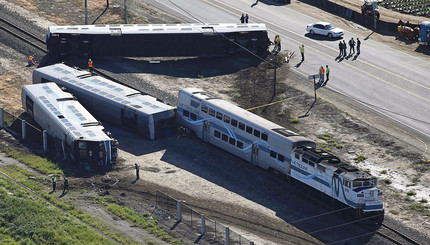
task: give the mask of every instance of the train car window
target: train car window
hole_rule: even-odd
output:
[[[239,141],[236,142],[238,148],[243,149],[243,142]]]
[[[285,158],[283,155],[279,154],[278,155],[278,160],[282,162],[284,162]]]
[[[214,110],[210,108],[209,109],[209,115],[211,116],[215,116],[215,110]]]
[[[200,105],[201,104],[193,100],[191,100],[190,105],[196,108],[198,108]]]
[[[222,134],[222,140],[226,142],[228,141],[228,136],[224,134]]]
[[[370,182],[368,181],[364,181],[363,186],[369,186],[370,184]]]
[[[325,172],[325,167],[318,164],[317,165],[317,169],[323,172]]]
[[[86,142],[79,142],[78,144],[78,148],[81,149],[86,149],[87,147],[87,146]]]
[[[235,145],[236,141],[234,138],[229,138],[229,142],[231,145]]]
[[[243,123],[239,122],[239,129],[244,130],[245,130],[245,125]]]
[[[45,83],[54,82],[52,81],[51,81],[45,78],[41,78],[41,83]]]
[[[358,187],[362,186],[362,182],[356,181],[353,182],[353,187],[356,188],[354,187]]]
[[[229,123],[230,123],[230,117],[226,115],[224,115],[224,122]]]
[[[259,139],[260,137],[260,131],[255,129],[254,130],[254,136],[258,137]]]
[[[313,167],[315,166],[315,163],[309,160],[308,164]]]
[[[263,141],[268,141],[268,135],[264,133],[261,134],[261,139],[265,140]]]
[[[343,181],[343,185],[349,188],[351,187],[351,183],[348,181],[344,179]]]
[[[202,112],[207,113],[208,111],[208,107],[203,105],[202,104],[201,110]]]
[[[220,120],[222,120],[223,116],[223,114],[219,112],[216,112],[216,118]]]
[[[246,126],[246,132],[250,134],[252,134],[253,130],[253,128],[249,126]]]
[[[276,152],[271,150],[270,152],[270,156],[273,158],[276,158],[277,154]]]
[[[237,127],[238,123],[237,120],[233,119],[231,119],[231,125],[235,127]]]
[[[192,113],[190,113],[190,119],[194,121],[198,120],[197,119],[197,118],[196,114]]]
[[[300,155],[297,153],[295,153],[295,157],[296,159],[300,159]]]
[[[220,131],[216,130],[214,130],[214,135],[216,138],[220,138],[221,136],[221,135]]]
[[[310,161],[315,162],[317,162],[317,159],[313,157],[312,158],[311,156]]]
[[[183,110],[183,114],[185,117],[189,117],[189,111],[185,110]]]
[[[302,161],[305,163],[309,163],[308,159],[304,158],[302,158]]]

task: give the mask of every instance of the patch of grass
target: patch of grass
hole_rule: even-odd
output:
[[[0,217],[0,222],[2,226],[0,230],[0,237],[4,237],[12,242],[19,241],[20,244],[78,244],[82,243],[87,244],[115,244],[80,222],[74,217],[46,204],[46,201],[36,196],[30,192],[7,178],[0,176],[0,209],[3,213]],[[2,243],[6,242],[2,238]]]
[[[383,180],[385,184],[391,184],[392,183],[391,179],[385,179]]]
[[[395,215],[398,215],[399,213],[399,211],[395,210],[390,210],[390,214],[391,213]]]
[[[331,152],[333,150],[330,148],[326,147],[322,149],[326,151],[328,152]]]
[[[370,173],[370,169],[364,169],[363,172],[368,173]]]
[[[356,161],[354,162],[358,163],[362,162],[367,159],[367,157],[361,154],[359,155],[353,159]]]
[[[383,170],[379,172],[382,174],[387,174],[387,170]]]
[[[422,203],[427,203],[428,202],[427,199],[423,198],[419,201]]]
[[[342,149],[344,147],[343,145],[338,143],[333,137],[333,136],[327,133],[316,136],[318,137],[318,138],[323,140],[327,142],[325,143],[316,143],[319,145],[325,150],[331,152],[332,150],[331,146],[332,147],[334,147],[338,149]],[[328,149],[330,150],[327,150]]]
[[[236,89],[231,89],[225,90],[225,93],[235,93],[240,91],[240,89],[238,88]]]
[[[416,192],[414,191],[411,191],[407,192],[407,195],[410,196],[415,196],[416,194]]]
[[[294,118],[289,120],[290,122],[291,123],[296,124],[300,122],[300,119],[298,118]]]
[[[279,116],[283,116],[286,115],[286,111],[284,110],[280,111],[277,115]]]
[[[404,199],[405,201],[412,202],[413,201],[410,196],[406,196]]]
[[[341,144],[337,144],[336,142],[335,146],[337,149],[341,149],[345,147]]]
[[[408,206],[409,209],[420,213],[425,216],[430,216],[429,205],[427,205],[420,203],[413,203]]]
[[[199,79],[204,78],[204,76],[200,74],[199,75],[198,73],[197,78],[201,78]]]
[[[119,205],[114,203],[113,198],[109,196],[98,196],[96,199],[99,203],[107,207],[107,210],[113,213],[122,219],[132,222],[136,226],[144,229],[155,235],[162,240],[168,242],[172,244],[183,244],[182,241],[171,236],[163,230],[156,220],[152,216],[146,215],[142,215],[137,213],[133,210]]]
[[[240,98],[242,96],[238,93],[237,93],[233,95],[233,97],[238,98]]]

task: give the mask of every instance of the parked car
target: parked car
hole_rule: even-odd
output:
[[[317,34],[326,36],[330,38],[336,37],[340,37],[344,35],[344,30],[336,27],[336,26],[327,22],[318,22],[311,24],[307,25],[307,26],[306,30],[311,34]]]

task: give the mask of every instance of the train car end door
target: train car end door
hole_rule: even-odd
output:
[[[206,121],[203,123],[203,127],[202,136],[203,141],[208,142],[210,141],[210,122]]]
[[[257,144],[252,144],[251,157],[251,163],[254,165],[258,166],[258,153],[259,149]]]

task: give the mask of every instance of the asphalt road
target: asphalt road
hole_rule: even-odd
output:
[[[296,55],[291,63],[297,71],[306,76],[318,73],[318,68],[322,65],[329,65],[331,71],[330,80],[325,89],[333,89],[363,104],[368,107],[425,137],[430,138],[430,59],[419,58],[394,49],[365,37],[346,31],[343,40],[347,41],[358,36],[362,42],[362,52],[355,60],[353,56],[340,61],[336,58],[339,52],[338,47],[339,39],[330,40],[324,37],[310,35],[306,33],[306,25],[317,21],[321,21],[288,8],[288,5],[278,5],[274,2],[266,0],[257,2],[246,0],[229,1],[225,0],[149,0],[146,2],[189,22],[218,23],[238,23],[241,13],[248,13],[250,17],[250,22],[265,23],[269,32],[269,36],[273,41],[275,34],[280,34],[282,39],[282,50],[296,51]],[[300,63],[299,45],[305,44],[305,61]]]

